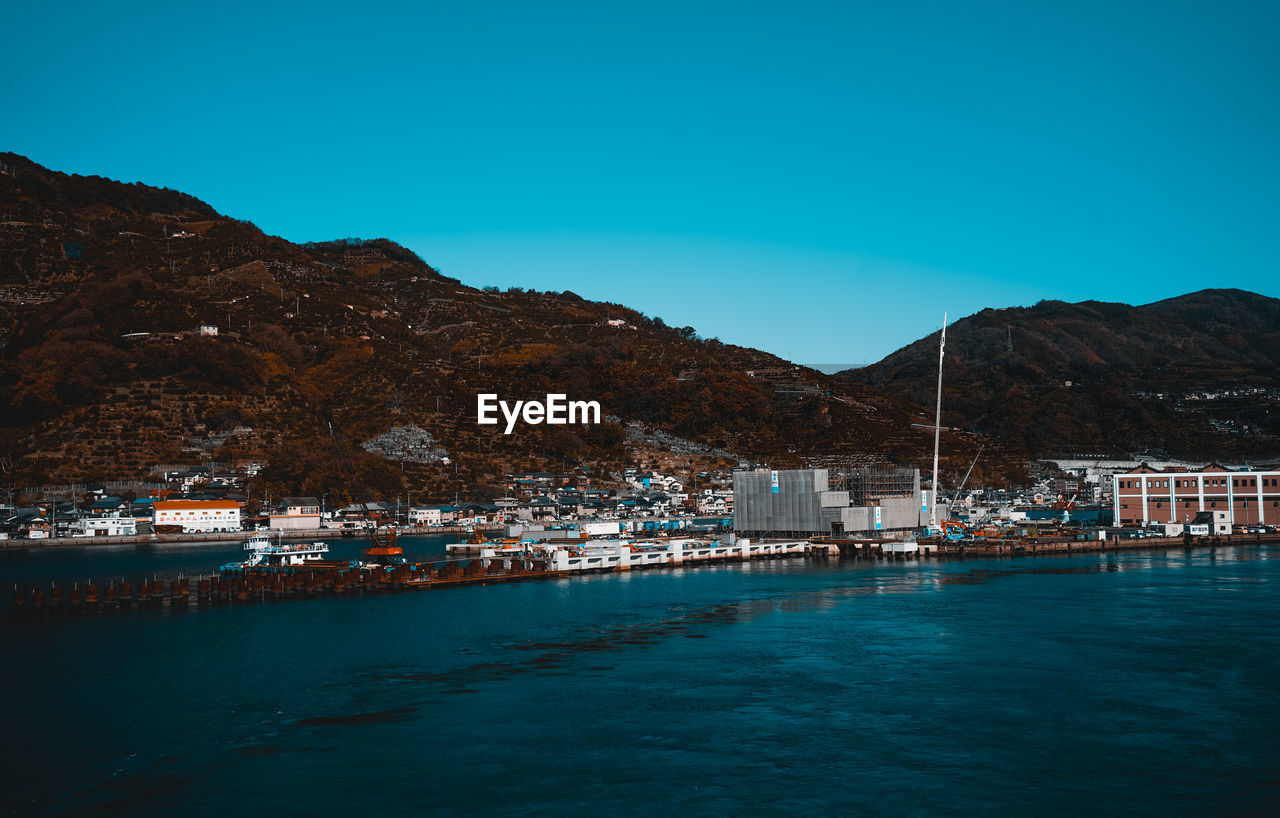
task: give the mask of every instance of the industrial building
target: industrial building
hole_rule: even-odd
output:
[[[1201,513],[1225,512],[1228,525],[1280,525],[1280,470],[1247,471],[1233,470],[1214,463],[1197,472],[1175,467],[1156,469],[1144,463],[1136,469],[1113,475],[1113,498],[1115,519],[1119,524],[1194,523]]]
[[[912,530],[926,524],[928,519],[928,499],[921,487],[919,469],[888,467],[862,467],[837,470],[833,478],[826,468],[787,470],[738,470],[733,473],[734,527],[739,536],[757,538],[830,536],[835,537],[882,536],[888,532]]]
[[[178,501],[158,501],[154,503],[155,515],[154,522],[156,530],[160,531],[162,526],[180,526],[183,533],[231,532],[241,530],[241,518],[240,505],[232,501],[201,501],[182,500]]]

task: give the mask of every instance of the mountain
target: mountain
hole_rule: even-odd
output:
[[[1267,458],[1280,454],[1280,300],[1234,289],[1210,289],[1137,307],[1117,303],[1044,301],[1030,308],[988,309],[956,322],[947,332],[944,372],[944,423],[994,435],[1032,456],[1153,452],[1192,459]],[[895,352],[872,366],[838,373],[846,381],[885,390],[925,405],[935,397],[938,333]]]
[[[145,476],[158,463],[263,459],[265,490],[342,497],[352,492],[444,499],[485,485],[512,471],[582,467],[597,473],[630,461],[690,469],[745,458],[782,466],[813,462],[924,462],[933,444],[921,408],[883,391],[800,367],[763,352],[698,338],[693,327],[675,328],[620,305],[587,301],[570,292],[476,289],[440,274],[410,251],[385,239],[293,244],[226,215],[184,192],[54,172],[16,154],[0,154],[0,460],[6,484],[24,485]],[[551,391],[601,403],[608,422],[588,427],[519,426],[511,436],[476,424],[476,395],[484,391],[509,400],[542,398]],[[992,475],[1020,469],[1018,454],[989,443]],[[964,462],[981,441],[964,433],[948,437],[949,450]]]

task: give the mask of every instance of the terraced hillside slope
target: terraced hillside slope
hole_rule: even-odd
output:
[[[921,409],[875,388],[826,376],[762,352],[698,338],[693,327],[675,328],[620,305],[587,301],[569,292],[477,289],[443,276],[408,250],[386,240],[343,240],[301,246],[267,234],[182,192],[53,172],[15,154],[0,154],[0,408],[0,460],[6,482],[18,485],[143,476],[157,463],[258,458],[268,461],[267,489],[340,498],[357,491],[387,497],[406,490],[443,499],[519,470],[586,467],[597,472],[626,461],[685,465],[762,459],[779,466],[841,460],[923,463],[933,443]],[[601,403],[610,421],[594,427],[519,426],[512,435],[474,423],[478,392],[496,392],[507,400],[541,398],[550,391]],[[979,443],[961,433],[947,445],[960,469]],[[1017,452],[983,458],[994,471],[1017,467]]]

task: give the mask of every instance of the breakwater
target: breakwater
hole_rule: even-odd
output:
[[[856,560],[917,561],[1063,555],[1280,544],[1280,533],[1202,537],[1091,540],[1035,539],[1000,542],[991,541],[924,543],[915,551],[890,550],[887,541],[818,539],[814,541],[711,543],[678,541],[654,547],[580,547],[541,552],[494,554],[411,562],[392,566],[366,565],[354,560],[319,561],[314,565],[253,568],[165,580],[155,576],[132,580],[125,578],[68,583],[13,584],[11,609],[16,613],[113,611],[162,606],[237,604],[308,599],[320,596],[360,597],[364,595],[565,578],[577,575],[639,570],[654,570],[767,559],[828,558],[835,556]]]
[[[429,560],[391,565],[372,565],[353,560],[318,560],[297,566],[261,566],[165,581],[155,576],[134,582],[123,577],[101,583],[91,580],[60,585],[53,582],[31,586],[14,583],[11,608],[18,613],[114,611],[167,605],[244,603],[307,599],[322,595],[349,596],[562,578],[582,574],[684,567],[706,564],[828,555],[833,549],[803,541],[757,542],[742,540],[730,545],[712,542],[676,541],[653,547],[591,547],[458,559]]]

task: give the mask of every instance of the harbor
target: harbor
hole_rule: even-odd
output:
[[[1271,684],[1277,631],[1255,624],[1274,610],[1277,546],[1263,543],[1066,555],[905,560],[796,558],[710,563],[704,567],[583,573],[550,581],[460,585],[447,593],[307,591],[305,583],[284,601],[197,600],[136,603],[114,615],[58,613],[0,617],[13,667],[4,685],[11,701],[60,701],[60,707],[13,707],[9,729],[25,747],[8,755],[7,805],[18,815],[106,814],[135,806],[213,816],[230,798],[252,813],[289,812],[300,790],[327,792],[318,814],[337,814],[358,800],[367,810],[396,812],[406,797],[398,787],[370,786],[369,774],[394,760],[402,776],[430,783],[418,796],[426,811],[465,814],[482,791],[487,812],[563,812],[566,795],[630,815],[708,805],[725,814],[750,814],[779,801],[825,813],[961,814],[979,800],[995,813],[1069,814],[1040,801],[1115,807],[1137,798],[1168,815],[1257,811],[1272,790],[1242,791],[1231,782],[1262,775],[1277,751]],[[230,551],[114,554],[121,571],[223,562]],[[957,756],[1006,780],[993,788],[985,776],[943,775]],[[26,574],[48,573],[57,553],[32,553]],[[843,767],[885,771],[853,782],[832,773]],[[336,555],[358,557],[357,543],[335,541]],[[676,788],[661,783],[690,768],[700,771]],[[1055,679],[1062,695],[1045,695],[1045,679]],[[1212,752],[1227,742],[1234,750],[1228,759]],[[438,540],[405,548],[441,550]]]
[[[180,576],[167,580],[154,576],[134,582],[124,578],[72,584],[70,588],[51,582],[29,587],[14,583],[12,602],[14,612],[119,610],[150,605],[239,603],[302,599],[323,595],[357,595],[565,578],[582,574],[701,566],[706,564],[825,555],[836,549],[803,541],[754,543],[743,539],[732,544],[678,539],[659,542],[599,543],[548,549],[527,542],[521,549],[486,548],[482,556],[409,562],[401,557],[381,564],[354,559],[322,559],[328,552],[327,544],[273,546],[259,544],[253,558],[225,565],[208,575]]]
[[[14,615],[64,612],[83,613],[119,611],[161,606],[211,605],[311,599],[321,596],[360,597],[368,595],[562,579],[588,574],[697,568],[711,565],[766,560],[883,561],[921,564],[952,560],[1116,553],[1272,546],[1280,545],[1280,533],[1231,536],[1091,540],[1050,537],[1002,541],[898,541],[816,538],[812,541],[753,542],[745,539],[730,542],[678,539],[659,541],[599,541],[552,547],[532,542],[453,543],[446,546],[448,554],[475,551],[475,555],[415,561],[400,559],[385,565],[353,559],[326,559],[328,544],[273,546],[246,561],[229,563],[209,574],[110,579],[58,585],[57,581],[13,584],[11,610]]]

